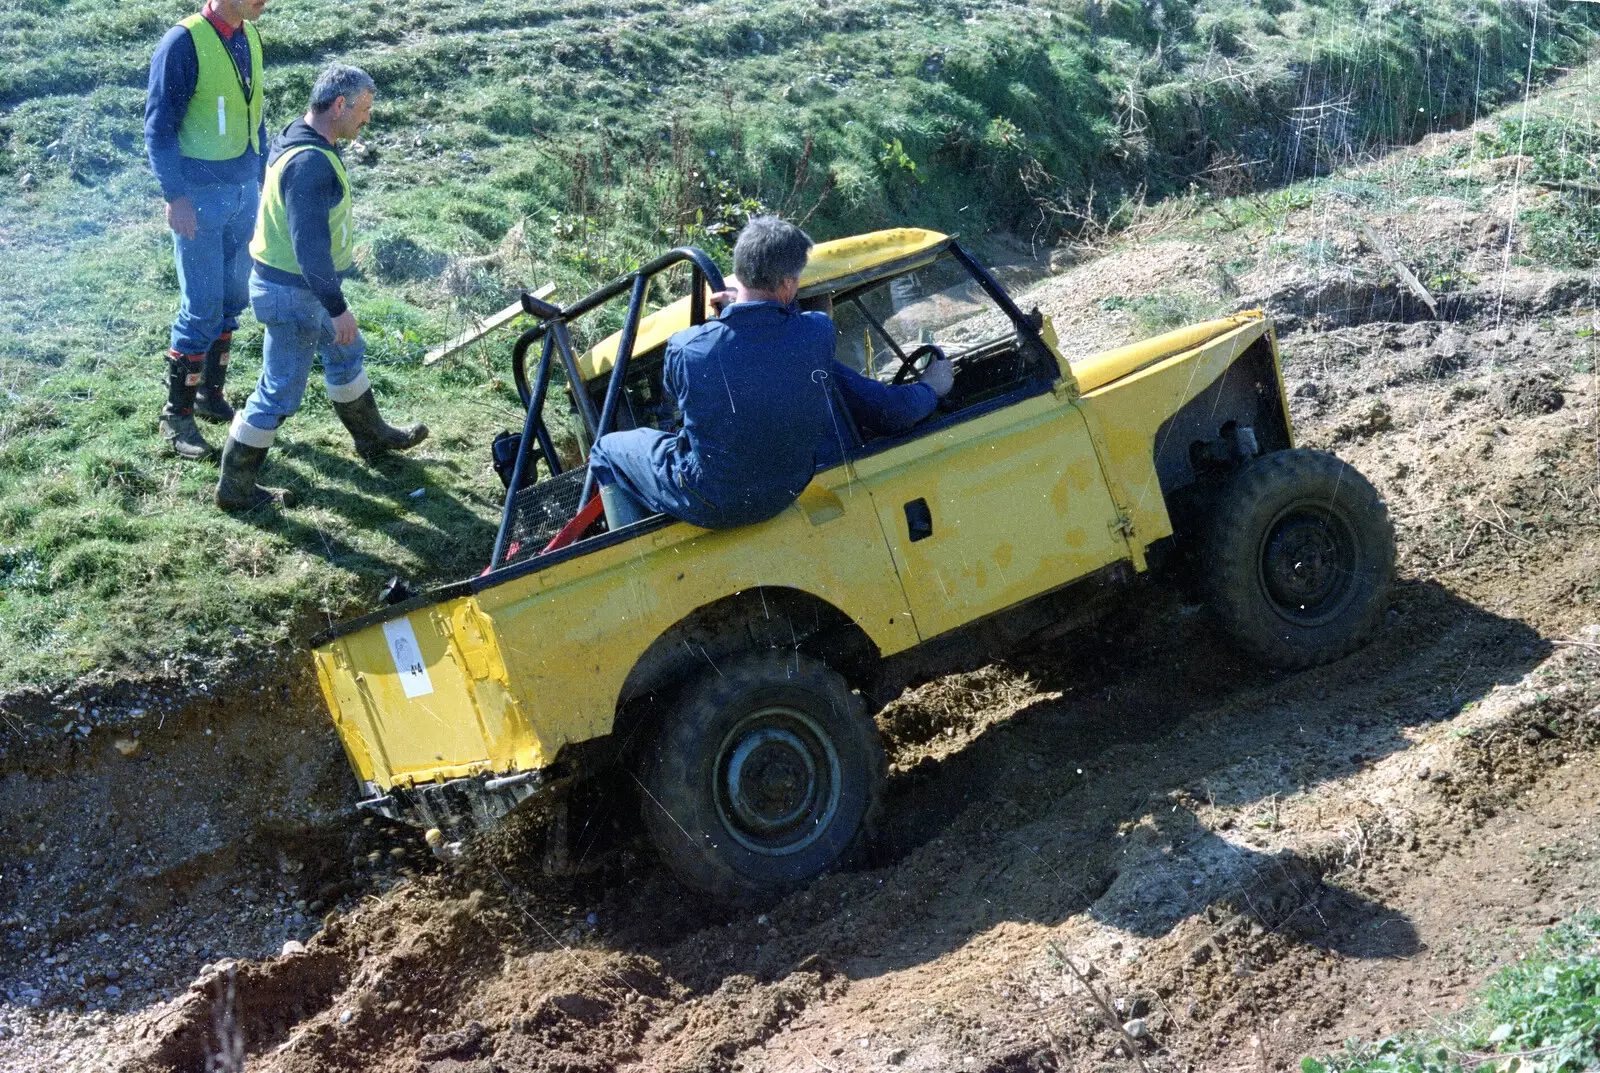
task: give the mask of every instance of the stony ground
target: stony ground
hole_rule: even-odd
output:
[[[683,894],[631,836],[633,807],[620,792],[595,809],[594,873],[577,881],[545,878],[524,831],[459,870],[436,865],[413,834],[352,819],[349,774],[308,679],[267,674],[222,696],[124,693],[5,758],[0,791],[0,1069],[91,1071],[233,1070],[466,1073],[602,1070],[1028,1070],[1133,1068],[1132,1047],[1154,1069],[1284,1069],[1353,1035],[1372,1037],[1444,1016],[1546,925],[1598,899],[1600,841],[1591,805],[1600,783],[1600,395],[1594,371],[1594,279],[1503,260],[1509,184],[1490,176],[1472,197],[1402,196],[1363,219],[1407,261],[1457,265],[1464,283],[1429,317],[1338,201],[1325,198],[1260,229],[1204,236],[1172,230],[1063,269],[1031,293],[1075,351],[1089,353],[1140,333],[1123,297],[1143,295],[1274,311],[1300,441],[1345,456],[1383,491],[1400,531],[1401,577],[1379,640],[1340,664],[1296,675],[1267,674],[1238,658],[1179,589],[1151,580],[1099,627],[912,690],[880,714],[892,764],[886,827],[864,868],[823,878],[762,912],[718,912]],[[1403,167],[1367,180],[1402,185]]]

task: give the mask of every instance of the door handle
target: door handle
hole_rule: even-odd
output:
[[[933,525],[930,508],[924,498],[919,498],[905,504],[904,508],[910,542],[917,542],[933,535]]]

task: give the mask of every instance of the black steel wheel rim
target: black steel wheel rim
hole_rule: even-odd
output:
[[[1264,532],[1258,556],[1258,578],[1263,594],[1279,616],[1301,627],[1317,627],[1338,618],[1353,598],[1360,557],[1355,535],[1345,518],[1323,505],[1298,503],[1281,510]]]
[[[714,792],[717,811],[724,829],[741,847],[764,856],[785,856],[802,851],[824,835],[838,812],[841,788],[839,756],[830,737],[817,722],[800,709],[778,705],[761,708],[742,717],[724,738],[716,759]]]

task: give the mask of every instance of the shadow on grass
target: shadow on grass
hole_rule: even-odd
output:
[[[423,575],[414,580],[425,583],[458,579],[487,561],[497,527],[483,516],[492,505],[472,502],[447,490],[460,481],[460,465],[454,461],[414,458],[398,454],[385,455],[371,463],[314,444],[290,442],[280,447],[282,458],[298,464],[295,470],[264,471],[260,479],[269,487],[275,480],[289,486],[299,499],[297,505],[284,511],[268,508],[237,515],[243,521],[284,538],[300,550],[375,580],[411,569],[411,565],[379,553],[344,534],[316,524],[305,512],[306,507],[320,508],[345,519],[348,530],[378,532],[426,566]],[[422,496],[396,491],[407,488],[422,489]]]

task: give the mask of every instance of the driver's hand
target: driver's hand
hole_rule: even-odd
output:
[[[952,389],[954,376],[952,362],[947,358],[936,358],[931,360],[920,376],[920,382],[932,388],[938,397],[943,398]]]

